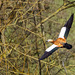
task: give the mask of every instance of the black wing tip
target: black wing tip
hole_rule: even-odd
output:
[[[74,15],[74,14],[73,12],[71,16],[71,17],[73,21]]]
[[[51,53],[47,52],[46,50],[45,52],[39,60],[42,60],[48,57]]]
[[[39,60],[44,60],[40,58]]]
[[[71,16],[74,16],[74,14],[73,12]]]
[[[66,26],[69,30],[71,27],[73,22],[74,14],[73,12],[71,16],[64,26],[65,28]]]

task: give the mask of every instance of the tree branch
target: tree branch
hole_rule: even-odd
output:
[[[71,2],[68,2],[70,3],[63,5],[57,10],[52,14],[40,22],[36,27],[37,29],[41,24],[42,23],[43,23],[47,21],[47,20],[51,18],[57,14],[61,11],[71,7],[74,7],[75,5],[75,1]]]

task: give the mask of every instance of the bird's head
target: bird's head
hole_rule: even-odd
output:
[[[45,42],[48,42],[53,43],[55,41],[51,39],[49,39]]]

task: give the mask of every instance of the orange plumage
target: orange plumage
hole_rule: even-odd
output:
[[[58,38],[57,40],[53,42],[53,43],[59,47],[63,47],[63,43],[66,43],[66,39],[64,38],[65,39],[61,38]]]

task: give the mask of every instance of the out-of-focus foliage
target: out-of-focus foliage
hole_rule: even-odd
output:
[[[75,1],[73,0],[68,0],[70,1],[64,0],[0,0],[0,36],[1,34],[0,39],[0,75],[74,75],[75,73],[75,36],[75,19],[74,19],[72,27],[70,31],[69,36],[67,40],[68,43],[72,44],[73,48],[71,50],[63,49],[59,49],[50,56],[44,60],[40,61],[37,60],[43,55],[43,54],[46,48],[53,44],[48,43],[44,42],[48,39],[51,38],[55,40],[58,36],[61,28],[66,22],[69,18],[72,13],[74,13],[75,15]]]

